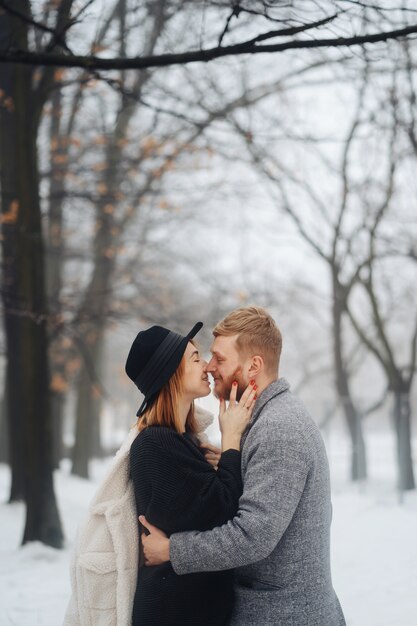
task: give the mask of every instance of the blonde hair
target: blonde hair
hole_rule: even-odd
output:
[[[179,399],[183,391],[184,385],[185,357],[183,356],[177,369],[171,377],[158,393],[156,397],[142,415],[137,419],[137,427],[140,432],[148,426],[163,426],[171,428],[180,434],[182,431],[182,426],[179,411]],[[196,422],[194,414],[194,403],[192,403],[186,422],[185,427],[186,432],[195,434],[197,430]]]
[[[237,308],[230,313],[216,325],[213,331],[213,336],[228,336],[237,335],[236,344],[239,352],[246,354],[258,354],[263,358],[266,370],[270,373],[277,373],[282,347],[282,337],[280,331],[272,317],[264,308],[255,306]]]

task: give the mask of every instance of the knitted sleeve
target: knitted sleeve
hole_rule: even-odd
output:
[[[136,451],[137,463],[132,463],[132,472],[138,471],[140,475],[146,472],[151,484],[151,494],[147,511],[142,511],[149,521],[169,533],[181,530],[205,530],[224,523],[236,513],[240,496],[242,492],[242,483],[240,467],[241,455],[238,450],[228,450],[222,454],[217,471],[206,461],[202,453],[189,441],[171,429],[160,427],[153,427],[142,433]]]

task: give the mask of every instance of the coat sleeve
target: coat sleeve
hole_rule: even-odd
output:
[[[256,435],[245,443],[249,445],[247,466],[244,478],[244,489],[239,504],[239,509],[235,517],[223,525],[206,532],[186,532],[172,535],[170,539],[170,558],[176,574],[229,569],[246,565],[266,558],[274,549],[283,535],[295,512],[305,485],[309,468],[308,458],[303,441],[292,436],[276,435],[276,430],[270,431],[266,422],[261,438],[257,440]]]
[[[240,496],[242,492],[241,466],[241,453],[236,450],[228,450],[222,454],[217,471],[209,464],[198,450],[193,450],[193,444],[186,440],[179,434],[169,429],[155,428],[146,437],[137,453],[140,458],[140,463],[137,470],[140,481],[141,467],[147,467],[151,474],[152,494],[148,508],[144,513],[149,521],[169,533],[184,530],[198,529],[205,530],[224,523],[236,513]]]

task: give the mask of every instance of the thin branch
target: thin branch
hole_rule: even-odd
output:
[[[55,27],[55,35],[49,43],[44,54],[47,54],[48,50],[53,49],[57,43],[64,35],[67,26],[72,23],[70,19],[70,13],[74,0],[63,0],[60,5],[58,10]],[[48,96],[51,87],[54,81],[54,76],[55,72],[53,66],[48,66],[43,71],[42,76],[36,89],[36,93],[38,97],[37,107],[38,111],[38,115],[40,115],[44,104]],[[73,52],[69,51],[71,57]]]
[[[349,193],[349,188],[348,169],[350,152],[355,138],[356,132],[361,123],[360,119],[363,108],[363,104],[367,86],[368,86],[368,63],[365,63],[363,78],[359,92],[355,114],[343,149],[341,175],[342,175],[342,188],[341,201],[338,215],[334,230],[334,234],[332,248],[332,257],[336,262],[337,252],[337,245],[339,241],[342,224],[346,209]]]
[[[387,386],[384,391],[380,399],[360,412],[360,417],[362,418],[366,417],[370,415],[382,407],[386,400],[390,391],[389,386]]]
[[[291,36],[316,28],[318,28],[329,23],[334,20],[338,17],[340,13],[337,13],[318,21],[304,24],[300,26],[296,27],[289,27],[281,29],[270,31],[259,35],[252,39],[247,42],[247,44],[253,44],[273,38],[278,37],[287,36]]]
[[[353,314],[349,306],[346,305],[345,309],[351,323],[357,334],[370,351],[384,367],[385,370],[388,371],[389,367],[384,357],[375,344],[368,336],[359,324],[356,318]]]
[[[220,47],[225,36],[228,31],[231,20],[234,17],[238,17],[240,12],[240,8],[238,2],[234,5],[234,6],[231,13],[230,14],[227,19],[226,22],[225,26],[219,38],[218,42],[218,46]]]
[[[47,26],[37,21],[23,13],[17,9],[10,6],[7,0],[0,0],[0,7],[2,7],[6,13],[15,17],[27,24],[43,32],[53,35],[56,44],[60,46],[68,52],[70,51],[65,41],[61,37],[59,33],[54,29]]]
[[[281,198],[283,210],[291,217],[303,238],[318,255],[327,262],[330,262],[330,258],[314,239],[310,236],[302,222],[301,218],[293,208],[280,177],[276,175],[267,167],[265,155],[260,152],[255,146],[252,140],[246,136],[244,132],[235,119],[232,123],[238,131],[245,139],[248,150],[252,157],[253,161],[261,175],[265,177],[273,186],[273,188],[278,188]],[[274,163],[275,167],[281,170],[286,180],[295,181],[295,177],[272,157],[268,154],[268,159]],[[306,182],[296,181],[300,187],[306,190],[320,209],[320,202],[316,195]],[[275,194],[271,192],[272,197],[275,199]]]

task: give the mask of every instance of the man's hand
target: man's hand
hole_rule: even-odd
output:
[[[151,566],[158,565],[163,563],[169,561],[169,539],[165,533],[148,522],[144,516],[139,516],[139,522],[149,531],[149,535],[141,534],[141,538],[145,559],[145,566]]]

